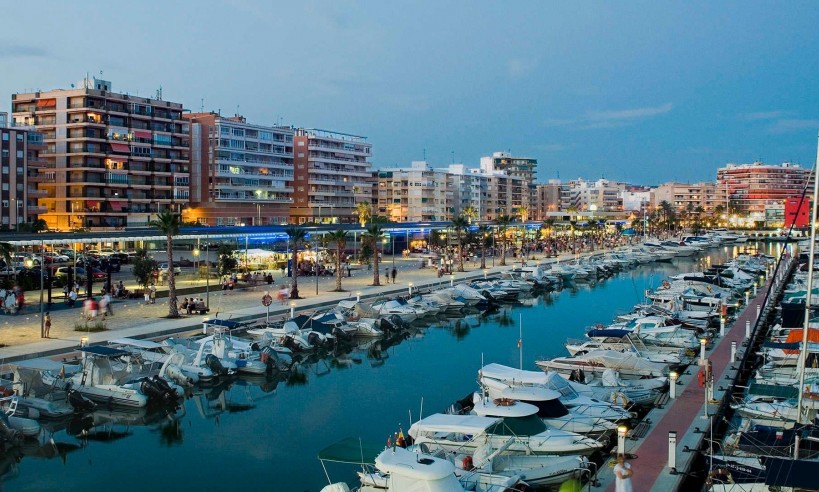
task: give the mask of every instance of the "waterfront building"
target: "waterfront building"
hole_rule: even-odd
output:
[[[728,164],[717,171],[716,191],[718,203],[723,204],[730,218],[738,215],[746,218],[752,222],[764,222],[766,205],[783,204],[788,198],[798,198],[803,192],[808,183],[810,171],[796,164],[786,162],[780,165],[765,164],[761,162],[755,162],[751,164]]]
[[[18,229],[20,224],[35,220],[47,210],[38,204],[38,200],[46,195],[45,191],[38,189],[37,185],[46,177],[40,172],[46,167],[40,156],[45,149],[42,134],[33,130],[15,127],[8,127],[8,113],[0,113],[0,184],[0,229]]]
[[[41,216],[51,228],[56,230],[143,227],[158,213],[167,210],[179,211],[189,203],[189,123],[182,118],[183,104],[161,100],[161,89],[154,99],[113,92],[111,82],[92,77],[81,80],[75,88],[12,94],[12,115],[15,126],[33,127],[43,135],[46,149],[43,155],[46,161],[45,178],[37,185],[46,195],[39,198],[39,205],[46,209]]]
[[[625,184],[604,179],[600,179],[596,181],[588,181],[580,178],[568,182],[566,187],[561,189],[561,210],[567,210],[572,209],[578,211],[594,210],[612,212],[623,210],[622,193],[625,189]]]
[[[357,203],[361,202],[370,203],[372,199],[372,176],[371,171],[372,145],[366,141],[366,137],[319,129],[296,129],[294,139],[294,168],[293,201],[290,211],[290,223],[314,222],[319,223],[356,223],[358,219],[354,211]]]
[[[216,112],[183,114],[190,123],[191,139],[190,193],[190,206],[182,211],[184,222],[197,222],[204,225],[267,225],[287,223],[292,202],[294,174],[294,129],[286,127],[267,126],[248,123],[243,116],[224,117]]]
[[[508,176],[520,178],[530,183],[535,183],[536,179],[537,160],[526,157],[516,157],[508,152],[495,152],[490,156],[485,156],[480,158],[480,169],[484,170],[487,174],[491,174],[497,171],[502,171]]]
[[[642,214],[650,207],[653,202],[652,198],[653,194],[652,188],[640,186],[627,185],[621,194],[621,198],[623,205],[623,210],[626,211],[639,212]]]
[[[559,179],[550,179],[547,183],[543,183],[535,185],[534,199],[532,201],[532,213],[530,215],[533,220],[543,221],[551,217],[557,212],[561,211],[561,190],[564,186]]]
[[[677,212],[692,212],[699,208],[706,212],[711,212],[720,202],[716,194],[716,184],[713,182],[703,182],[694,184],[674,182],[670,182],[659,185],[654,191],[653,196],[652,206],[657,207],[661,202],[665,201],[672,205]]]
[[[473,170],[474,174],[485,176],[486,182],[486,204],[483,219],[491,221],[496,220],[499,216],[507,215],[517,220],[522,207],[530,208],[528,181],[520,177],[507,175],[504,171],[496,171],[489,173],[482,168]]]
[[[384,169],[378,172],[377,208],[374,210],[374,214],[388,217],[390,221],[397,222],[445,221],[453,219],[453,193],[449,189],[448,171],[432,169],[426,161],[413,161],[409,168]]]

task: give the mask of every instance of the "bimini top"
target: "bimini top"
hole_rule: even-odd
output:
[[[470,435],[474,435],[484,433],[485,429],[501,421],[503,419],[471,415],[434,414],[413,424],[410,428],[408,432],[414,439],[421,433],[458,433]]]
[[[479,370],[479,377],[483,377],[498,380],[508,384],[543,385],[547,384],[547,379],[546,374],[542,371],[533,371],[521,370],[499,364],[494,363],[486,365]]]
[[[208,325],[221,326],[225,327],[231,330],[239,327],[243,325],[243,323],[227,319],[221,319],[215,318],[217,319],[208,319],[202,322]]]
[[[348,437],[321,450],[318,454],[318,459],[324,461],[353,464],[374,464],[377,456],[384,448],[383,444],[378,444],[365,442],[358,438]]]
[[[109,343],[113,345],[120,345],[127,346],[149,350],[162,349],[163,344],[148,340],[141,340],[125,337],[127,338],[120,338],[112,340]]]
[[[88,354],[104,357],[115,357],[125,355],[130,355],[130,353],[126,351],[109,347],[103,346],[89,346],[85,347],[81,347],[79,350]]]
[[[473,410],[476,414],[481,416],[502,417],[525,417],[537,414],[538,410],[536,406],[527,403],[506,398],[504,393],[504,398],[495,400],[488,398],[482,398],[474,404]]]

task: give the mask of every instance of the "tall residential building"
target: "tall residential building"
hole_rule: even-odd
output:
[[[477,213],[477,220],[482,220],[485,215],[487,193],[486,178],[481,175],[471,173],[469,169],[463,164],[452,164],[441,171],[446,172],[448,194],[451,210],[451,214],[453,218],[461,215],[467,207],[473,207]]]
[[[625,184],[602,179],[593,182],[582,179],[569,181],[566,187],[561,190],[561,209],[566,210],[573,209],[577,211],[596,210],[609,212],[622,211],[623,207],[621,194],[625,189]]]
[[[810,170],[801,168],[798,164],[786,163],[774,165],[755,162],[751,164],[728,164],[717,171],[716,193],[718,197],[718,204],[722,204],[727,211],[750,216],[758,220],[764,220],[765,209],[767,204],[777,203],[783,204],[786,199],[800,196],[808,183]]]
[[[480,162],[480,168],[490,174],[496,171],[502,171],[509,176],[521,178],[534,185],[536,177],[537,160],[525,157],[516,157],[507,152],[495,152],[490,156],[481,157]]]
[[[651,206],[656,207],[662,202],[665,201],[672,205],[678,212],[689,211],[693,211],[700,207],[706,212],[711,212],[718,203],[715,183],[711,182],[705,182],[693,184],[673,182],[661,184],[653,192],[654,201]]]
[[[190,123],[191,136],[190,207],[183,212],[184,220],[209,225],[266,225],[287,223],[292,202],[294,173],[293,154],[294,129],[290,128],[265,126],[247,123],[243,116],[224,117],[214,112],[183,114]]]
[[[400,222],[445,221],[451,220],[453,216],[451,199],[452,195],[448,185],[448,175],[446,171],[433,169],[424,161],[414,161],[409,168],[384,169],[378,172],[377,208],[373,210],[375,214],[388,217],[391,221]]]
[[[48,210],[41,216],[52,229],[144,227],[159,211],[171,210],[179,212],[189,203],[189,123],[182,118],[183,104],[113,92],[110,82],[94,78],[86,78],[75,88],[12,95],[12,115],[16,126],[32,126],[42,133],[47,150],[44,154],[47,161],[44,180],[38,185],[47,195],[39,201]]]
[[[0,129],[0,205],[0,229],[16,229],[19,224],[35,220],[46,210],[38,205],[38,200],[45,196],[45,191],[38,190],[37,185],[44,178],[40,171],[45,164],[40,157],[40,153],[45,150],[42,134],[21,128],[9,127],[2,125]]]
[[[492,221],[503,215],[507,215],[513,218],[518,218],[522,207],[530,208],[528,181],[516,176],[510,176],[500,170],[492,173],[486,173],[483,168],[472,172],[481,176],[486,180],[486,204],[483,219]],[[531,219],[531,210],[529,215]]]
[[[560,198],[561,188],[565,186],[557,179],[551,179],[548,183],[536,184],[531,217],[534,220],[542,221],[547,219],[552,214],[561,210]]]
[[[365,137],[318,129],[297,129],[294,138],[294,178],[293,203],[290,210],[290,221],[296,223],[312,222],[331,223],[356,223],[357,219],[354,210],[357,203],[362,202],[370,203],[372,190],[371,173],[371,144],[367,142]]]

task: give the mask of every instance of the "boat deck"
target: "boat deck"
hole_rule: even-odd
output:
[[[649,423],[650,429],[643,439],[632,437],[626,439],[625,452],[637,456],[630,462],[634,471],[632,480],[633,490],[639,491],[658,490],[678,490],[685,476],[684,471],[689,469],[696,455],[696,451],[707,434],[711,418],[705,416],[705,388],[699,386],[697,379],[698,366],[694,364],[679,377],[676,398],[668,401],[664,408],[654,408],[643,421]],[[714,339],[710,352],[705,355],[711,360],[714,373],[714,404],[708,404],[708,415],[714,415],[720,401],[725,395],[726,377],[732,379],[736,369],[731,366],[731,342],[737,342],[737,362],[742,356],[746,322],[750,321],[753,328],[757,315],[757,306],[761,306],[772,283],[769,277],[764,285],[742,310],[733,323],[725,328],[725,335]],[[613,458],[600,474],[601,485],[609,492],[616,490],[612,471]],[[677,434],[676,469],[672,470],[668,465],[669,435],[673,430]],[[692,452],[683,451],[686,445]]]

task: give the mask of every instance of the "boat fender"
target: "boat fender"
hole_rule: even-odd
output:
[[[721,315],[722,317],[726,317],[727,315],[727,305],[725,304],[721,304]]]
[[[470,471],[474,469],[473,457],[468,455],[463,458],[462,465],[463,470]]]
[[[698,383],[700,387],[704,387],[705,385],[705,371],[702,369],[700,369],[697,375]]]

